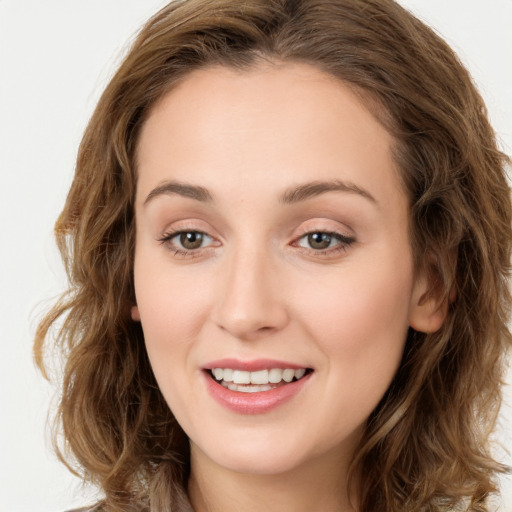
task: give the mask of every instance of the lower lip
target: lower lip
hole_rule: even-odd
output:
[[[251,393],[238,392],[227,389],[210,377],[209,373],[205,372],[206,385],[209,393],[219,404],[232,411],[241,414],[262,414],[270,411],[278,407],[298,395],[310,379],[312,372],[299,380],[275,388],[267,391]]]

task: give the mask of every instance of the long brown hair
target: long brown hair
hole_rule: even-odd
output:
[[[181,510],[178,497],[186,484],[189,468],[187,440],[157,388],[145,350],[141,327],[130,319],[130,305],[134,303],[132,268],[134,241],[133,203],[136,185],[135,153],[138,135],[152,105],[193,69],[214,64],[246,69],[264,59],[309,63],[352,86],[396,139],[394,153],[411,206],[411,238],[417,266],[427,266],[434,277],[434,291],[450,302],[447,320],[439,332],[427,335],[410,330],[401,366],[388,392],[367,422],[366,430],[352,465],[352,474],[362,475],[357,498],[361,512],[397,512],[442,511],[458,506],[471,511],[487,511],[486,498],[496,490],[495,474],[505,469],[489,453],[489,439],[499,407],[505,355],[512,343],[507,324],[510,302],[508,286],[511,240],[511,206],[505,171],[508,160],[499,150],[483,102],[465,68],[441,38],[392,0],[175,0],[155,15],[143,28],[124,61],[103,94],[87,128],[79,150],[74,181],[54,231],[69,277],[69,290],[40,323],[35,339],[35,357],[44,373],[44,351],[59,346],[65,361],[57,426],[62,427],[65,443],[59,452],[73,470],[100,486],[105,493],[104,510]],[[54,342],[50,343],[49,329],[62,317]]]

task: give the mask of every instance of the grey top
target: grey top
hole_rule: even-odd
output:
[[[95,506],[88,507],[84,507],[76,509],[74,509],[66,511],[67,512],[95,512],[99,505],[93,505]]]
[[[194,512],[194,511],[186,494],[184,490],[180,490],[175,495],[176,500],[175,504],[176,506],[176,512]],[[79,508],[66,511],[67,512],[102,512],[101,503],[98,503],[92,506]]]

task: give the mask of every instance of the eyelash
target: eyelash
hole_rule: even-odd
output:
[[[213,238],[206,233],[198,230],[190,229],[178,229],[180,230],[173,231],[166,233],[158,240],[162,245],[166,245],[173,250],[175,256],[184,257],[196,257],[200,255],[200,249],[207,249],[210,247],[200,247],[196,249],[188,249],[176,247],[176,245],[172,243],[172,240],[177,237],[186,234],[199,234],[204,237],[214,240]]]
[[[331,231],[315,230],[310,230],[305,232],[292,243],[292,245],[301,249],[315,256],[332,256],[345,251],[356,241],[354,237],[349,237],[340,233]],[[330,237],[331,240],[336,240],[339,242],[333,247],[328,247],[324,249],[316,249],[303,247],[299,245],[300,241],[312,235],[321,235]]]
[[[306,231],[293,241],[291,245],[300,249],[314,256],[333,256],[348,249],[356,240],[352,237],[348,237],[337,232],[317,230]],[[199,247],[196,249],[186,249],[177,247],[172,241],[175,238],[187,234],[193,234],[200,235],[214,241],[213,237],[202,231],[191,229],[181,229],[175,231],[167,232],[158,240],[162,245],[166,245],[173,251],[175,256],[193,258],[199,256],[202,251],[210,249],[212,247]],[[318,234],[329,237],[339,242],[333,247],[328,247],[322,250],[303,247],[298,243],[307,237]]]

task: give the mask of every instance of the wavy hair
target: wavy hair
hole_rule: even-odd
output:
[[[410,330],[401,365],[384,398],[369,418],[350,472],[361,476],[357,499],[361,512],[428,512],[452,510],[488,511],[487,498],[496,491],[496,475],[506,469],[492,458],[489,441],[500,405],[502,378],[511,338],[507,325],[510,303],[508,286],[511,240],[511,205],[505,170],[510,160],[499,150],[482,101],[468,73],[449,46],[430,29],[392,0],[175,0],[149,19],[102,96],[81,141],[73,183],[54,232],[69,277],[69,289],[39,323],[34,348],[37,364],[45,372],[45,355],[57,347],[65,362],[57,420],[65,441],[57,451],[68,467],[99,486],[105,494],[102,511],[179,511],[189,471],[188,441],[158,389],[146,354],[141,326],[130,319],[130,305],[135,302],[132,269],[135,236],[133,204],[137,178],[135,157],[138,135],[152,105],[192,70],[215,64],[245,70],[264,60],[308,63],[350,85],[395,138],[394,156],[410,201],[411,240],[417,266],[425,266],[434,278],[433,292],[449,302],[448,317],[438,333],[424,334]]]

